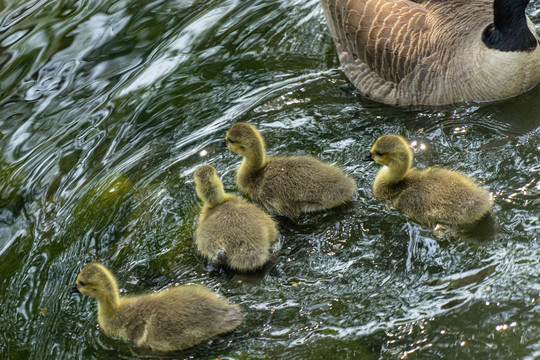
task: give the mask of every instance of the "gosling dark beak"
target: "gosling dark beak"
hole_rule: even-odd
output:
[[[219,145],[219,147],[224,148],[228,147],[227,146],[226,139],[225,139],[221,141]]]
[[[368,153],[363,159],[363,161],[374,161],[374,160],[371,153]]]
[[[76,293],[80,293],[80,292],[77,287],[77,285],[73,285],[70,290],[70,292],[71,294]]]

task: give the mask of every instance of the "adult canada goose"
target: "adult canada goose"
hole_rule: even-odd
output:
[[[110,271],[99,263],[92,263],[83,268],[77,278],[76,283],[71,289],[71,293],[81,293],[94,297],[98,300],[98,322],[103,331],[109,335],[123,339],[141,347],[149,347],[153,350],[162,351],[169,351],[186,349],[222,333],[230,332],[243,322],[243,316],[238,305],[231,305],[228,301],[217,294],[201,286],[193,285],[173,287],[156,293],[137,296],[119,296],[119,291],[116,280]]]
[[[337,206],[351,200],[356,191],[356,182],[336,166],[326,164],[312,157],[266,157],[265,143],[263,138],[254,126],[246,123],[237,123],[230,128],[222,145],[227,147],[232,151],[244,157],[243,161],[237,172],[237,184],[241,191],[248,194],[255,201],[260,203],[268,210],[296,219],[303,213],[323,210]]]
[[[276,222],[267,214],[255,205],[224,191],[222,183],[218,176],[214,167],[209,164],[196,169],[194,176],[197,194],[204,204],[198,222],[196,233],[196,240],[198,251],[211,260],[226,263],[230,268],[242,271],[247,271],[259,269],[268,261],[272,244],[276,242],[279,235]]]
[[[476,223],[489,213],[492,203],[489,191],[480,188],[468,177],[457,172],[437,167],[432,167],[422,170],[411,167],[413,156],[412,150],[406,140],[400,136],[391,134],[380,137],[373,146],[370,153],[363,159],[367,161],[375,161],[383,165],[376,176],[373,186],[373,193],[375,197],[389,200],[395,208],[407,214],[417,221],[427,226],[434,226],[438,224],[461,226],[466,226]]]
[[[524,12],[530,0],[427,0],[423,1],[393,0],[321,0],[322,4],[344,73],[362,94],[377,101],[395,105],[441,105],[467,101],[476,101],[500,99],[520,94],[534,87],[540,80],[540,52],[534,26]]]

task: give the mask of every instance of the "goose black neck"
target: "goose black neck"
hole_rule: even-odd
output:
[[[483,42],[490,48],[502,51],[533,51],[538,45],[538,41],[535,36],[528,27],[525,10],[530,0],[494,0],[494,22],[485,28],[482,37]]]

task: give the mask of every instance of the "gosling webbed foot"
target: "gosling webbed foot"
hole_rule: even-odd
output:
[[[224,251],[220,250],[214,259],[209,262],[207,266],[207,271],[212,272],[219,272],[226,264],[226,255]]]

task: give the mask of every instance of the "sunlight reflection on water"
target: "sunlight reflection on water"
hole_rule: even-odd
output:
[[[205,2],[197,1],[38,1],[8,1],[0,11],[0,107],[0,282],[0,357],[17,359],[148,358],[153,355],[104,335],[96,324],[96,301],[67,293],[82,265],[98,259],[114,269],[124,294],[159,290],[175,284],[202,283],[241,305],[248,319],[237,332],[181,354],[193,358],[337,358],[388,359],[414,357],[536,358],[539,350],[538,304],[540,173],[540,86],[516,98],[489,104],[467,104],[441,109],[398,109],[362,99],[343,75],[318,0],[238,1]],[[191,176],[196,167],[209,162],[215,166],[227,191],[238,193],[234,174],[242,158],[218,146],[228,128],[237,121],[253,122],[265,137],[268,154],[312,155],[340,165],[357,181],[359,189],[352,204],[302,218],[300,224],[279,218],[281,235],[274,262],[264,273],[210,275],[193,245],[193,234],[200,206]],[[477,229],[472,240],[444,229],[425,229],[370,195],[376,168],[361,161],[378,136],[392,132],[406,136],[415,151],[415,167],[444,166],[470,174],[493,194],[495,235]],[[539,30],[540,0],[529,4],[529,13]]]

